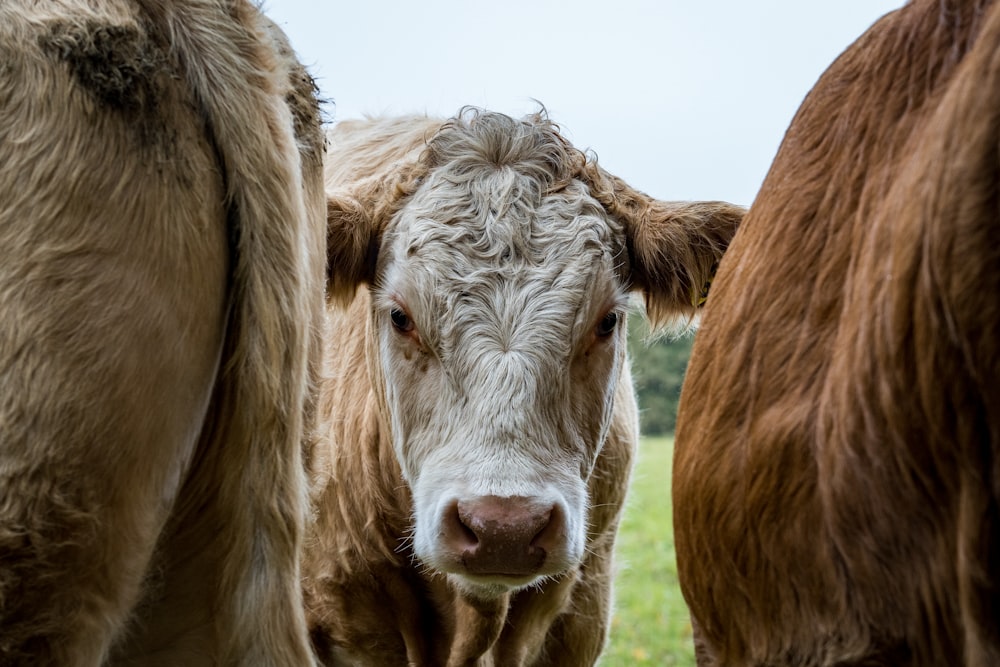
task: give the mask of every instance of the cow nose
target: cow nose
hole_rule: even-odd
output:
[[[529,498],[516,496],[510,497],[484,496],[454,503],[446,514],[443,538],[446,548],[458,558],[468,572],[473,574],[522,576],[537,574],[542,568],[548,555],[565,541],[565,519],[558,505]]]

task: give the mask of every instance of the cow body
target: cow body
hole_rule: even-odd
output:
[[[611,598],[612,552],[637,438],[636,408],[625,355],[624,313],[631,289],[646,291],[649,311],[661,318],[693,314],[692,285],[700,289],[743,212],[725,204],[665,204],[639,194],[586,160],[541,115],[520,121],[498,114],[470,110],[449,122],[417,117],[340,123],[329,136],[327,179],[331,281],[325,375],[320,394],[321,426],[310,458],[314,516],[303,566],[307,612],[314,644],[328,664],[389,665],[585,665],[594,663],[605,641]]]
[[[695,624],[700,665],[1000,665],[1000,559],[1000,471],[997,457],[1000,428],[1000,362],[996,334],[1000,320],[997,186],[1000,133],[1000,9],[990,3],[916,1],[883,18],[842,55],[819,80],[794,119],[759,195],[721,264],[687,372],[678,419],[673,487],[679,578]]]
[[[312,83],[280,34],[249,2],[5,1],[0,5],[0,538],[0,665],[310,664],[298,578],[298,553],[305,508],[301,443],[315,361],[323,292],[322,136]]]

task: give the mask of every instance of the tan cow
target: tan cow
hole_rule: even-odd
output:
[[[700,640],[699,665],[902,665],[983,667],[1000,664],[1000,204],[1000,6],[986,2],[917,0],[877,22],[824,73],[792,122],[770,173],[720,268],[693,352],[680,405],[674,471],[674,513],[680,579]]]
[[[246,0],[3,0],[0,4],[0,665],[304,665],[312,662],[302,609],[297,560],[307,500],[301,447],[323,305],[322,133],[311,81],[278,31]]]
[[[611,603],[612,552],[637,438],[636,407],[626,357],[625,315],[632,290],[644,290],[654,322],[692,317],[701,291],[743,213],[727,204],[671,204],[650,199],[605,172],[566,142],[542,114],[522,120],[469,109],[450,121],[415,117],[339,123],[329,136],[327,171],[331,302],[328,307],[326,366],[320,401],[321,428],[311,455],[315,523],[308,537],[303,570],[308,620],[315,647],[328,665],[591,665],[605,644]]]

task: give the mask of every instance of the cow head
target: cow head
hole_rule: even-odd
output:
[[[561,138],[556,127],[540,115],[519,121],[493,112],[466,111],[439,129],[419,158],[360,184],[352,191],[329,192],[330,295],[350,299],[359,283],[369,283],[372,292],[371,333],[375,371],[395,453],[414,500],[413,547],[418,558],[433,570],[446,573],[463,589],[482,596],[497,595],[567,571],[581,561],[587,529],[589,478],[611,423],[615,391],[626,360],[625,317],[632,291],[643,291],[653,323],[694,316],[700,293],[742,216],[742,209],[721,203],[673,204],[653,200],[608,174]]]

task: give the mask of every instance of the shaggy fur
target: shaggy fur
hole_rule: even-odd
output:
[[[630,189],[569,145],[542,114],[521,120],[468,109],[449,122],[417,117],[339,123],[329,136],[327,171],[330,296],[325,375],[321,391],[320,428],[311,458],[315,522],[308,537],[303,572],[308,619],[315,646],[327,665],[587,665],[595,663],[605,642],[611,603],[612,552],[638,434],[635,402],[626,358],[625,313],[632,290],[643,290],[658,322],[695,315],[697,297],[743,214],[727,204],[666,204]],[[482,572],[447,550],[455,506],[485,498],[524,499],[553,508],[543,564],[530,572]]]
[[[961,665],[975,667],[1000,664],[1000,395],[998,202],[1000,126],[1000,8],[990,2],[918,0],[881,19],[830,67],[801,106],[752,209],[721,265],[693,353],[680,405],[674,474],[675,531],[681,584],[700,638],[700,665]]]
[[[312,83],[278,30],[249,3],[238,0],[4,0],[0,8],[0,472],[0,665],[310,664],[311,659],[302,609],[297,565],[307,498],[301,455],[304,420],[311,420],[310,386],[317,374],[323,285],[322,131]]]

